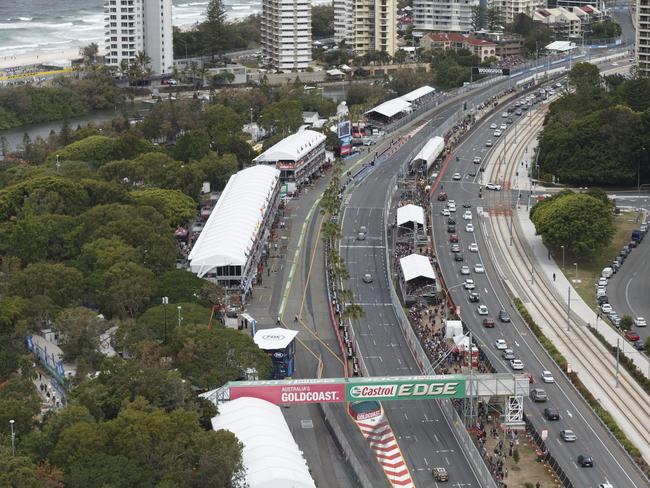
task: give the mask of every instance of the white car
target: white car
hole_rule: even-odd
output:
[[[485,144],[487,148],[488,147],[492,147],[493,145],[492,140],[487,140]]]
[[[503,339],[497,339],[495,342],[495,346],[497,350],[503,350],[507,349],[507,342]]]
[[[473,163],[476,164],[480,164],[481,162],[481,157],[477,156],[476,155],[473,159]]]
[[[505,112],[503,112],[502,115],[503,118],[508,118],[509,115],[507,111]]]
[[[463,219],[466,220],[472,220],[472,214],[470,210],[466,210],[463,215]]]
[[[502,187],[501,186],[500,184],[496,184],[490,182],[486,184],[486,189],[489,190],[500,191]]]
[[[441,212],[441,214],[444,216],[448,216],[446,217],[450,216],[450,212],[449,209],[445,208],[443,208]]]
[[[493,136],[498,138],[499,137],[503,134],[502,133],[500,130],[496,130],[495,132],[494,130]]]
[[[461,267],[460,272],[461,275],[468,275],[470,274],[470,270],[469,266],[465,265]]]
[[[487,306],[482,304],[477,307],[477,311],[479,315],[488,315],[488,310]]]
[[[468,232],[474,232],[474,227],[472,223],[468,223],[467,225],[466,223],[465,230]]]
[[[600,277],[597,285],[599,287],[606,287],[608,283],[608,279],[604,277]]]
[[[545,369],[542,373],[541,377],[543,382],[546,383],[554,383],[555,381],[553,376],[551,372],[546,370]]]
[[[468,290],[476,289],[475,288],[475,284],[473,280],[471,279],[466,279],[464,283],[464,288]]]
[[[490,126],[490,129],[497,129],[497,127],[498,127],[496,123],[492,123]]]
[[[478,252],[478,247],[477,243],[472,243],[468,246],[468,250],[471,252]]]
[[[647,326],[646,319],[643,317],[636,317],[634,320],[634,325],[638,327],[645,327]]]
[[[454,181],[458,181],[461,180],[461,176],[460,173],[456,173],[458,172],[454,173],[452,178]]]
[[[510,361],[510,365],[513,370],[523,370],[524,366],[523,362],[521,360],[517,359],[514,359]]]
[[[601,311],[606,314],[608,314],[613,310],[612,306],[608,303],[605,303],[601,305]]]
[[[453,203],[449,203],[448,206],[448,210],[451,212],[456,212],[457,209],[455,204]]]
[[[502,131],[507,129],[507,124],[501,124],[500,126],[500,130],[502,130]]]
[[[474,267],[474,272],[477,273],[485,273],[485,269],[482,263],[476,263]]]

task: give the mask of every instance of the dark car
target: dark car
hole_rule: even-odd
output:
[[[551,421],[552,420],[559,420],[560,418],[559,410],[556,408],[550,407],[544,409],[544,416],[547,420]]]
[[[469,170],[467,174],[471,177],[475,177],[477,175],[476,170]]]
[[[457,243],[459,242],[459,238],[457,234],[451,234],[449,237],[449,242],[452,243]]]
[[[633,343],[633,347],[637,350],[642,351],[645,349],[645,346],[642,340],[638,340]]]
[[[438,201],[446,201],[447,199],[447,194],[443,192],[440,192],[437,198]]]
[[[468,201],[464,201],[462,206],[464,207],[462,208],[471,208],[471,203]]]
[[[456,226],[454,225],[448,225],[447,230],[448,233],[452,234],[456,232]]]
[[[608,297],[605,295],[604,295],[597,298],[598,304],[599,305],[601,305],[605,303],[609,303],[608,301]]]
[[[581,454],[580,456],[579,454],[577,461],[579,466],[584,467],[592,467],[594,466],[594,462],[592,457],[588,455],[585,455]]]
[[[495,323],[494,319],[489,318],[485,318],[482,323],[485,328],[493,328],[495,327]]]
[[[456,253],[454,256],[454,261],[459,262],[463,262],[464,260],[464,255],[461,253]]]
[[[456,225],[456,221],[453,217],[449,217],[447,220],[447,224],[450,225]]]
[[[480,298],[478,293],[476,292],[470,292],[468,297],[469,301],[475,303],[480,301]]]
[[[511,319],[510,318],[508,314],[505,310],[501,309],[498,314],[498,317],[501,322],[506,322],[504,323],[510,322]]]
[[[634,248],[636,248],[638,243],[636,242],[638,241],[630,241],[628,245],[631,249]]]

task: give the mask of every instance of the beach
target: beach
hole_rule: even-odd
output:
[[[68,67],[71,65],[71,60],[76,59],[81,57],[79,53],[79,48],[65,48],[67,49],[45,51],[38,53],[30,53],[22,55],[12,55],[0,56],[0,70],[7,70],[8,68],[32,66],[41,64]]]

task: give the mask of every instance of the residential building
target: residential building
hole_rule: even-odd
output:
[[[415,32],[437,31],[450,32],[459,32],[468,33],[474,30],[474,15],[475,10],[479,5],[479,0],[413,0],[413,26]]]
[[[451,32],[453,33],[430,33],[422,37],[420,41],[420,46],[425,49],[450,49],[455,51],[461,49],[469,50],[473,54],[479,57],[480,61],[482,62],[490,58],[496,57],[496,43],[487,40]]]
[[[335,32],[335,39],[337,43],[343,42],[358,55],[364,55],[373,51],[384,51],[393,56],[397,48],[396,42],[397,38],[397,0],[334,0],[335,18],[334,22]]]
[[[577,15],[562,7],[550,8],[540,9],[535,12],[533,16],[533,20],[544,24],[553,31],[556,40],[566,40],[572,38],[580,38],[582,35],[582,24],[580,19]]]
[[[496,44],[496,57],[500,59],[515,57],[520,57],[525,55],[524,38],[517,34],[506,34],[502,32],[484,32],[476,36],[482,39],[486,39]]]
[[[488,6],[496,8],[500,14],[503,25],[512,23],[517,16],[521,13],[531,17],[536,9],[546,7],[546,0],[488,0]]]
[[[601,11],[603,10],[604,6],[604,0],[552,0],[557,4],[553,6],[560,7],[580,7],[591,6]],[[549,7],[552,6],[549,1]]]
[[[151,59],[150,68],[154,74],[163,74],[170,73],[173,68],[173,53],[172,0],[105,0],[104,4],[105,20],[105,37],[106,65],[114,67],[120,67],[123,61],[132,62],[139,52],[143,52]]]
[[[303,70],[307,68],[312,60],[311,7],[309,0],[263,0],[262,5],[261,30],[261,40],[263,54],[268,65],[273,69],[283,71]]]
[[[213,78],[218,78],[220,77],[225,79],[225,75],[226,76],[232,75],[232,81],[226,81],[223,83],[227,85],[232,84],[245,84],[247,81],[247,67],[243,65],[237,64],[228,64],[225,66],[215,67],[208,70],[210,74]]]
[[[636,33],[636,50],[635,48],[637,66],[640,74],[646,76],[650,76],[650,0],[637,0],[636,5],[636,22],[637,26]]]

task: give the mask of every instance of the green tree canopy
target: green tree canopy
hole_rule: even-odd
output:
[[[81,302],[84,292],[83,274],[78,270],[60,263],[31,263],[22,270],[12,275],[11,280],[11,289],[17,294],[23,297],[29,298],[39,295],[47,296],[57,305],[63,307],[76,305]]]
[[[177,190],[151,188],[153,189],[138,190],[130,193],[136,203],[140,205],[147,205],[154,208],[165,217],[171,226],[175,226],[187,223],[196,215],[196,204],[192,198]]]

